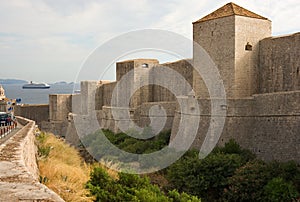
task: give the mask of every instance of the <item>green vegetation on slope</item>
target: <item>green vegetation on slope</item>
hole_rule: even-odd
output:
[[[171,132],[169,131],[162,132],[156,136],[149,139],[144,140],[135,138],[123,133],[114,134],[114,133],[108,130],[101,130],[108,140],[113,144],[122,150],[127,152],[139,154],[150,153],[161,149],[166,146],[169,142]],[[97,157],[103,157],[101,156],[103,153],[107,153],[101,137],[100,131],[98,131],[85,137],[82,141],[83,145],[91,150],[94,155],[95,153]],[[146,131],[140,134],[141,136],[145,135]]]
[[[204,159],[199,159],[197,151],[191,151],[166,170],[166,177],[169,181],[171,188],[175,188],[181,191],[198,196],[204,201],[294,201],[299,200],[300,170],[296,163],[291,161],[285,163],[273,162],[267,163],[260,160],[256,159],[254,155],[250,152],[241,148],[237,143],[232,140],[221,148],[217,148],[209,155]]]
[[[195,196],[191,196],[185,193],[180,194],[175,190],[170,191],[166,194],[160,190],[158,186],[151,184],[148,178],[136,175],[123,173],[119,173],[118,179],[111,178],[103,168],[98,167],[93,170],[91,174],[91,178],[87,184],[87,188],[90,190],[91,194],[96,197],[96,201],[107,202],[112,202],[110,201],[118,202],[122,202],[126,201],[131,202],[187,202],[199,202],[200,200]]]
[[[275,162],[264,162],[258,159],[249,151],[241,148],[237,143],[232,140],[227,143],[224,147],[218,147],[204,159],[199,159],[198,151],[189,151],[175,163],[169,167],[159,172],[147,175],[150,177],[121,173],[117,173],[107,168],[97,165],[92,169],[83,163],[76,151],[72,153],[73,148],[67,146],[61,140],[57,140],[54,136],[48,137],[41,135],[38,139],[39,153],[40,157],[39,164],[41,171],[41,181],[58,193],[67,201],[86,201],[90,200],[101,201],[172,201],[176,202],[195,201],[203,200],[201,201],[299,201],[300,181],[300,170],[298,165],[292,161],[283,163]],[[104,131],[107,138],[118,147],[132,153],[148,153],[159,150],[168,144],[170,133],[163,133],[149,140],[138,140],[122,133],[118,134],[114,134],[109,131]],[[106,148],[99,148],[99,144],[98,133],[87,136],[85,140],[89,147],[96,150]],[[91,197],[85,196],[88,192]],[[116,162],[107,162],[114,164]],[[65,145],[63,148],[61,144]]]
[[[273,162],[267,163],[260,160],[256,159],[255,155],[248,150],[241,148],[234,140],[230,140],[224,147],[216,147],[213,152],[204,159],[199,159],[199,151],[189,151],[181,158],[171,166],[153,175],[147,175],[167,193],[173,189],[193,195],[197,196],[205,201],[286,201],[291,201],[299,199],[300,177],[300,171],[298,165],[294,162],[281,163],[277,162]],[[170,133],[163,133],[149,140],[140,140],[130,137],[123,133],[115,134],[109,131],[104,131],[105,136],[115,145],[119,148],[132,153],[148,153],[159,150],[168,144]],[[97,149],[95,145],[99,145],[99,139],[88,146],[93,149]],[[97,139],[97,134],[93,134],[90,140]]]
[[[84,163],[77,150],[67,144],[62,139],[56,138],[54,135],[42,133],[37,138],[38,152],[39,156],[38,160],[40,172],[40,181],[57,193],[66,201],[124,201],[149,202],[153,201],[188,202],[199,202],[200,200],[196,196],[192,196],[185,193],[180,193],[174,189],[165,194],[158,186],[151,184],[148,178],[132,174],[118,173],[100,164],[88,165]],[[158,138],[155,144],[152,145],[161,145],[162,138]],[[101,162],[105,164],[109,164],[112,162]],[[116,169],[118,165],[109,165],[111,166],[115,166]],[[110,138],[113,138],[111,134]]]

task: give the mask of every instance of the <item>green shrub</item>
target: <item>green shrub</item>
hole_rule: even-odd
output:
[[[266,202],[267,201],[275,202],[286,201],[296,201],[297,197],[299,197],[299,194],[294,186],[291,182],[286,182],[284,179],[280,178],[273,178],[273,179],[269,181],[267,185],[264,188],[264,193]]]
[[[146,186],[150,185],[150,182],[148,178],[144,177],[143,178],[138,176],[139,175],[134,174],[122,173],[123,172],[119,173],[119,178],[118,183],[119,183],[124,186],[131,188],[136,188],[138,189],[148,187]]]
[[[42,144],[46,141],[47,137],[46,133],[42,132],[37,136],[36,135],[36,139],[38,144]]]
[[[225,190],[223,197],[230,201],[263,201],[263,188],[268,182],[271,178],[271,175],[268,169],[267,164],[261,161],[255,160],[248,163],[236,170],[235,175],[229,178],[229,188]]]
[[[169,182],[174,186],[170,188],[175,188],[181,191],[185,192],[189,194],[195,195],[208,200],[214,200],[220,197],[223,191],[228,185],[228,177],[231,177],[234,173],[236,169],[240,167],[241,163],[241,158],[236,154],[224,154],[220,153],[216,154],[212,154],[208,156],[204,159],[200,160],[197,152],[190,152],[167,169],[167,177]]]
[[[234,154],[237,154],[241,156],[243,164],[255,159],[256,158],[255,154],[254,154],[250,151],[246,149],[241,148],[241,147],[234,139],[230,139],[229,142],[225,143],[225,146],[223,147],[216,147],[213,152],[214,153]]]
[[[42,146],[38,145],[38,156],[41,157],[45,158],[48,157],[51,150],[51,147],[49,146]]]
[[[298,190],[300,190],[300,170],[298,166],[295,161],[282,162],[278,162],[274,161],[276,162],[271,162],[268,167],[273,177],[278,177],[283,179],[286,181],[291,182],[295,185],[296,185]]]
[[[51,146],[48,146],[44,144],[47,139],[47,135],[43,132],[39,134],[40,135],[36,137],[36,140],[38,156],[41,158],[45,158],[48,157],[51,150]]]
[[[300,171],[298,165],[294,162],[281,163],[277,162],[266,163],[262,161],[256,160],[255,155],[248,150],[242,148],[233,140],[229,140],[224,147],[216,147],[213,152],[204,159],[199,159],[199,151],[189,151],[174,164],[160,172],[163,175],[169,180],[168,186],[163,187],[166,191],[167,195],[162,192],[156,185],[151,185],[148,178],[142,178],[137,175],[120,173],[118,180],[111,179],[107,174],[103,174],[104,171],[95,169],[87,186],[91,193],[96,197],[97,201],[164,201],[183,202],[188,201],[192,202],[200,200],[196,196],[203,198],[206,201],[290,201],[299,197],[300,183]],[[168,144],[170,136],[170,131],[161,133],[154,137],[147,140],[136,139],[123,133],[115,134],[105,129],[104,133],[108,140],[121,149],[128,152],[140,154],[145,153],[149,153],[160,150]],[[104,153],[114,156],[114,151],[109,151],[108,145],[102,144],[103,141],[97,132],[86,137],[84,140],[90,150],[96,155],[98,159],[103,158]],[[154,159],[148,159],[139,163],[141,168],[151,166],[152,160],[155,160],[158,166],[166,157],[162,155]],[[115,159],[125,162],[136,161],[133,159],[120,157]],[[169,150],[167,158],[173,158],[177,151]],[[182,194],[177,191],[178,189]]]
[[[119,173],[119,179],[112,179],[103,168],[96,167],[91,174],[91,178],[87,184],[86,187],[90,192],[96,199],[95,201],[107,202],[112,201],[120,202],[126,201],[135,202],[150,202],[163,201],[170,202],[174,201],[174,194],[165,195],[159,188],[159,187],[150,183],[149,179],[144,177],[140,177],[136,175],[124,173]],[[173,193],[178,193],[177,200],[182,201],[199,202],[200,200],[198,198],[184,193],[180,194],[174,190]]]
[[[183,192],[182,194],[178,193],[178,191],[174,189],[174,190],[168,192],[168,196],[171,200],[173,202],[196,202],[200,201],[197,196],[188,195],[187,193]]]
[[[115,134],[108,130],[102,130],[89,135],[83,138],[82,143],[89,152],[92,153],[95,159],[100,160],[101,158],[108,157],[104,155],[109,154],[112,159],[117,156],[117,151],[111,149],[111,144],[113,144],[120,149],[127,152],[132,153],[138,154],[151,153],[160,150],[169,144],[169,140],[171,133],[170,131],[166,131],[162,132],[156,136],[146,140],[133,138],[124,133]],[[128,162],[134,161],[138,159],[132,159],[120,157],[119,161]],[[105,145],[104,137],[99,133],[103,132],[105,136],[109,141]],[[132,130],[131,133],[135,133]],[[148,131],[146,130],[144,133]]]

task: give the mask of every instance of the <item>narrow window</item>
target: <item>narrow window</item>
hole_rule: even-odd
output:
[[[245,47],[245,50],[248,51],[252,51],[252,46],[248,41]]]
[[[143,69],[144,68],[148,68],[148,64],[147,63],[143,63],[145,64],[142,64]]]

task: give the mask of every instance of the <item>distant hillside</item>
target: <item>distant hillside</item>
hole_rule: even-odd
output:
[[[55,85],[73,85],[76,83],[72,82],[69,82],[71,83],[64,81],[58,81],[60,82],[50,83],[48,84]]]
[[[21,84],[28,83],[28,81],[16,79],[0,79],[0,84]]]
[[[61,82],[56,82],[52,84],[54,85],[64,85],[68,84],[68,83],[64,81],[59,81]]]

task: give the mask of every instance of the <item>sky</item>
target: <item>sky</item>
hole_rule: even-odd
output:
[[[108,1],[100,0],[0,0],[0,78],[13,78],[43,82],[74,81],[86,59],[98,46],[115,37],[128,32],[143,29],[161,29],[171,31],[192,39],[192,23],[229,2],[224,0],[213,1],[209,0],[191,0],[187,1],[177,0],[112,0]],[[268,18],[272,21],[273,36],[289,34],[300,31],[300,5],[299,0],[287,0],[283,1],[273,0],[233,0],[233,2],[256,13]],[[105,79],[114,81],[114,73],[105,74]]]

